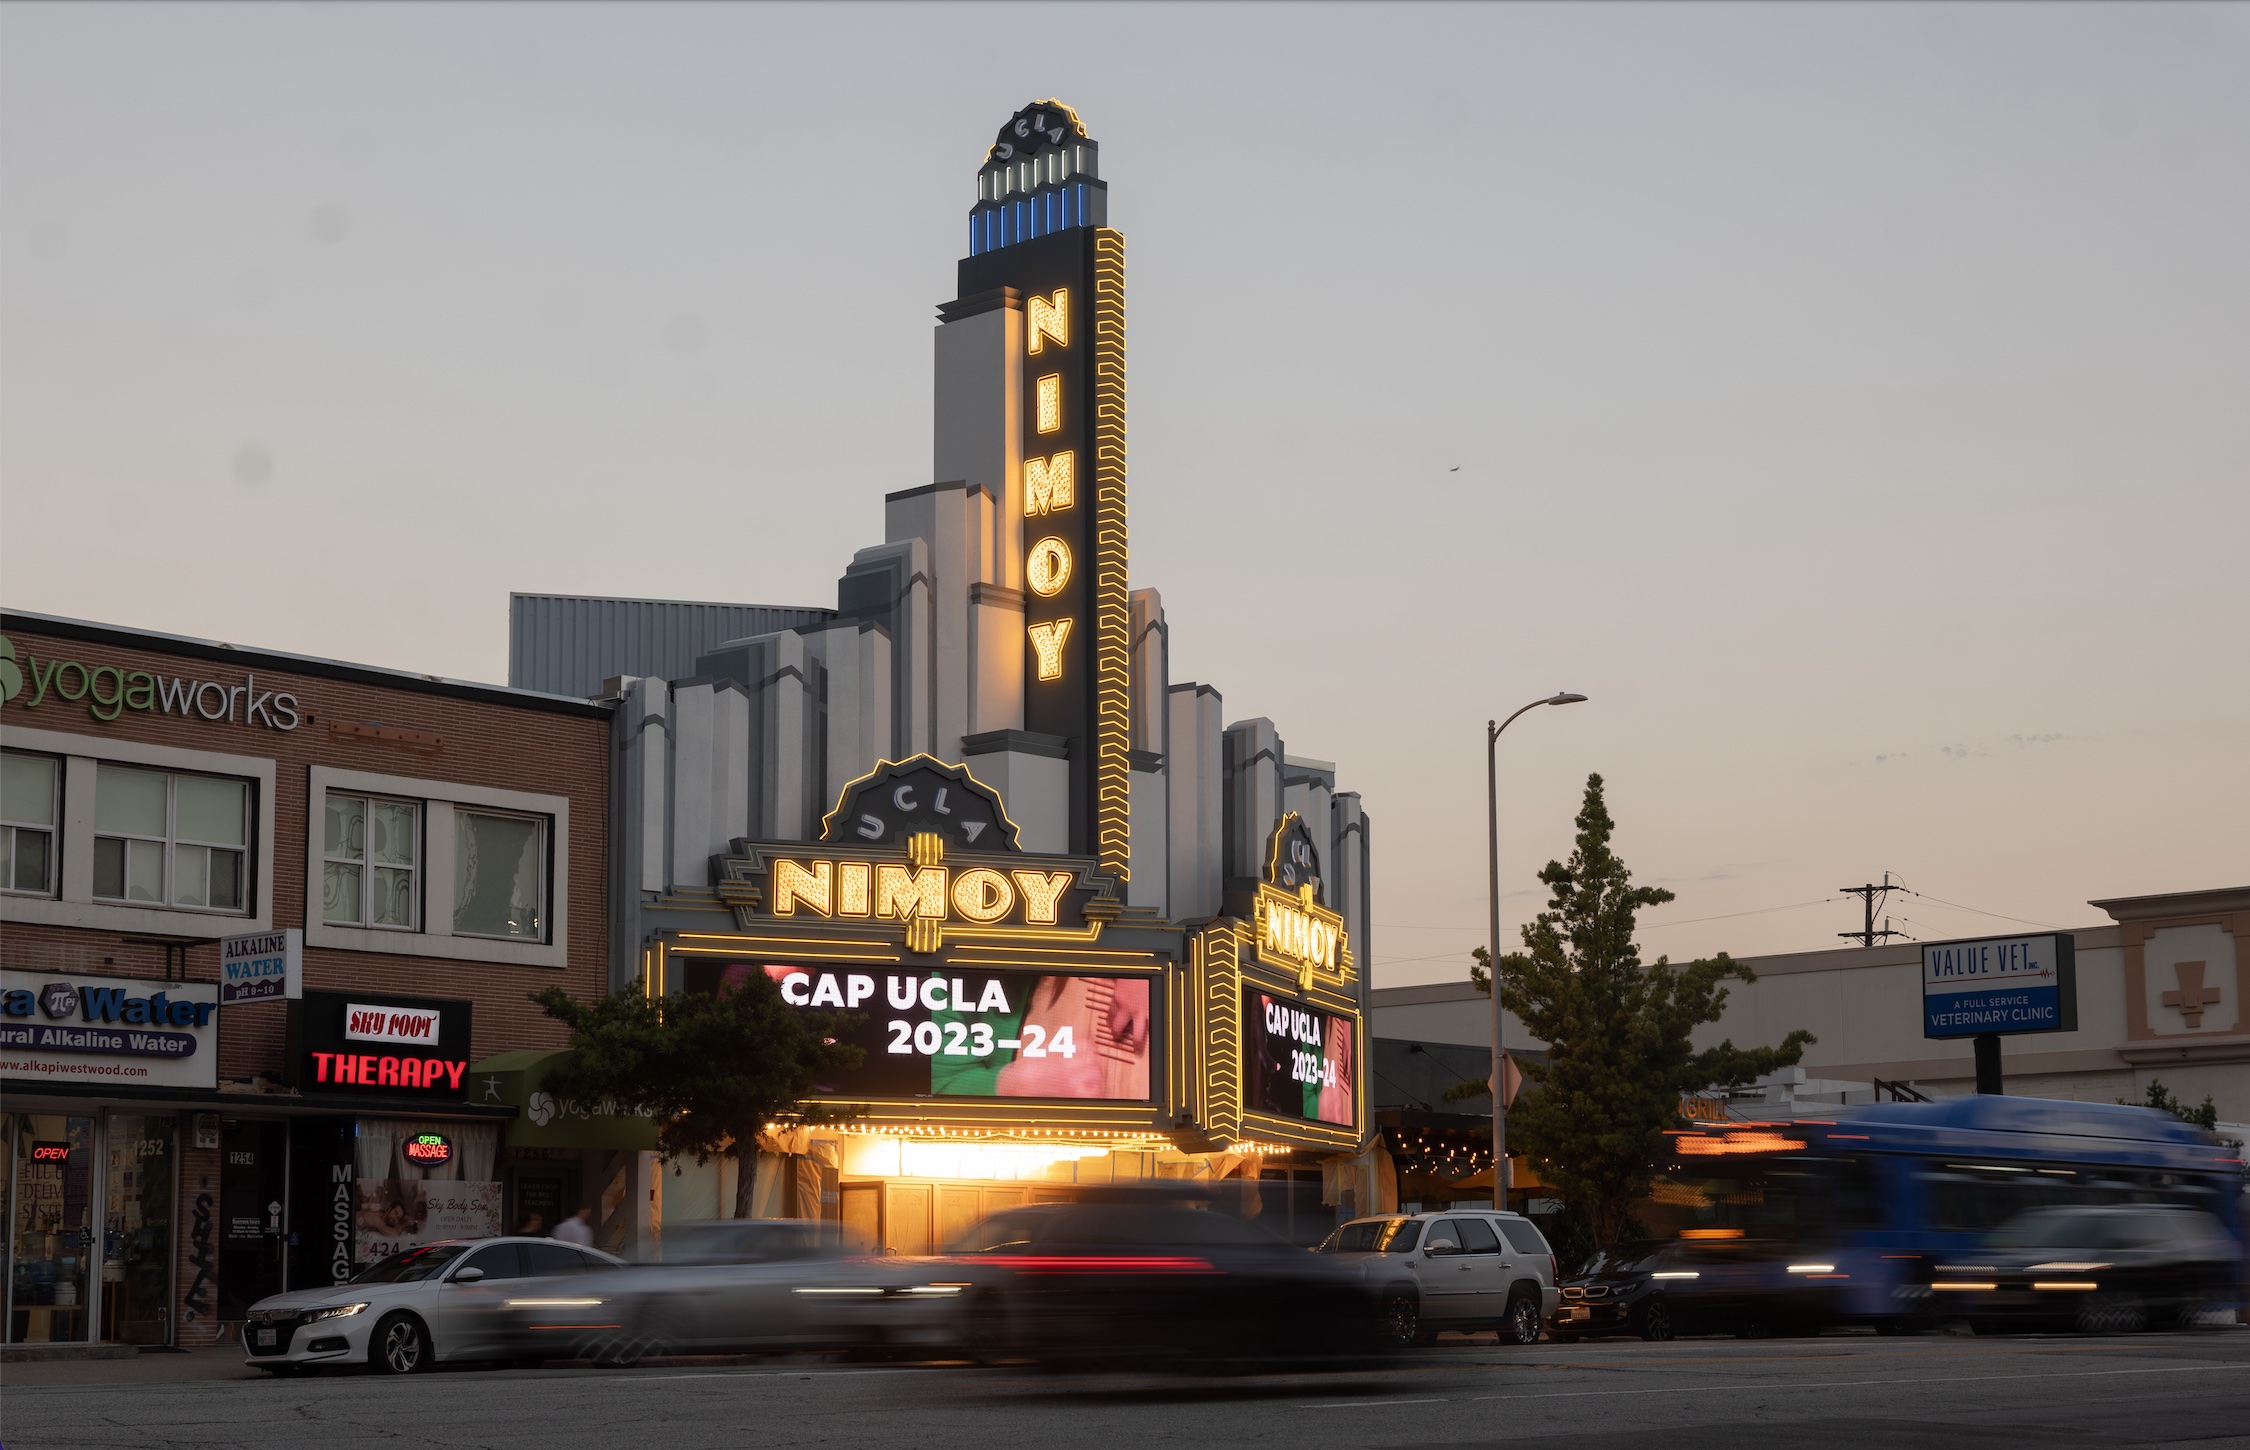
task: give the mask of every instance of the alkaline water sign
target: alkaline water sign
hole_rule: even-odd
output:
[[[2069,934],[2058,933],[1923,944],[1923,989],[1926,1038],[1937,1039],[2077,1030],[2073,936]]]
[[[300,999],[302,994],[302,930],[293,928],[287,930],[221,938],[221,1001],[222,1005],[270,999]]]
[[[210,982],[170,982],[8,970],[0,973],[0,1077],[12,1078],[11,1090],[20,1090],[23,1080],[45,1083],[210,1088],[216,1087],[218,987]]]

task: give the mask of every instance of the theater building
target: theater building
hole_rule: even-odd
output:
[[[0,622],[0,1135],[7,1344],[208,1344],[265,1294],[345,1278],[362,1262],[407,1242],[496,1232],[529,1201],[560,1208],[598,1199],[632,1154],[510,1140],[518,1112],[490,1059],[560,1046],[564,1034],[526,999],[546,984],[597,995],[608,983],[606,844],[612,709],[600,704],[11,611]],[[621,1240],[632,1227],[621,1188],[610,1231]]]
[[[714,991],[763,972],[794,1005],[858,1013],[864,1062],[817,1092],[865,1111],[844,1127],[775,1132],[759,1180],[759,1214],[838,1217],[899,1252],[924,1252],[992,1209],[1148,1178],[1206,1179],[1288,1236],[1311,1241],[1383,1192],[1367,1143],[1368,818],[1329,762],[1291,755],[1270,719],[1228,720],[1216,685],[1170,678],[1163,600],[1128,577],[1125,239],[1110,227],[1096,144],[1067,106],[1027,105],[1002,128],[978,174],[956,295],[936,307],[934,452],[929,480],[887,495],[885,536],[845,564],[833,606],[785,608],[516,595],[510,681],[529,688],[597,694],[617,709],[615,986],[659,994]],[[666,1168],[657,1213],[670,1222],[731,1212],[732,1166]]]

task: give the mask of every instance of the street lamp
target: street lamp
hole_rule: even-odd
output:
[[[1492,1016],[1492,1073],[1494,1164],[1494,1207],[1505,1211],[1510,1183],[1506,1146],[1505,1074],[1503,1012],[1499,969],[1500,899],[1497,818],[1496,742],[1503,730],[1518,717],[1540,706],[1579,703],[1588,699],[1583,694],[1561,693],[1529,703],[1498,723],[1487,720],[1489,869],[1489,958]]]

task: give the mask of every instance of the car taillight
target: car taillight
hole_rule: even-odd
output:
[[[1040,1256],[979,1256],[973,1261],[1011,1269],[1023,1274],[1130,1275],[1203,1275],[1224,1273],[1206,1259],[1170,1256]]]

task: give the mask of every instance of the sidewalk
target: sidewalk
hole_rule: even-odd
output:
[[[58,1386],[172,1383],[261,1379],[264,1373],[244,1365],[242,1346],[233,1344],[175,1352],[143,1353],[120,1359],[71,1359],[0,1363],[0,1389]]]

